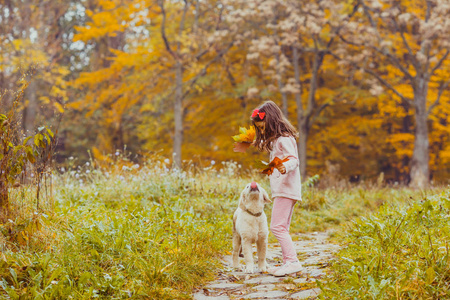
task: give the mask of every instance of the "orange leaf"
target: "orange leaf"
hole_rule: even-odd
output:
[[[273,173],[274,169],[275,168],[287,161],[289,160],[287,157],[281,160],[280,158],[276,157],[268,164],[268,166],[260,172],[264,173],[262,174],[266,174],[270,176]]]
[[[233,150],[234,152],[238,152],[245,153],[247,149],[251,146],[251,143],[245,142],[236,142],[235,144],[234,142],[234,146]]]

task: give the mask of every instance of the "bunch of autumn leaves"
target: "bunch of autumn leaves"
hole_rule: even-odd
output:
[[[254,126],[250,126],[250,128],[248,129],[244,127],[239,127],[239,134],[232,136],[235,142],[233,150],[236,152],[240,152],[245,153],[250,146],[254,145],[256,133]],[[258,164],[261,169],[261,172],[270,176],[273,172],[274,168],[278,167],[281,164],[289,160],[288,158],[281,159],[276,157],[269,163],[262,161]]]

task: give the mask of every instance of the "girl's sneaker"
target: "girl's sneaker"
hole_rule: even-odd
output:
[[[296,273],[302,270],[303,268],[300,262],[298,261],[295,262],[291,261],[293,262],[287,262],[283,265],[280,267],[273,273],[272,274],[277,277],[286,276],[287,274]]]
[[[267,272],[272,275],[282,266],[274,266],[270,268],[268,268]]]

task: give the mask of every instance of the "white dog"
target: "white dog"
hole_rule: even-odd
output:
[[[253,273],[254,269],[254,265],[252,251],[252,243],[256,242],[258,258],[258,267],[261,272],[267,271],[266,255],[268,239],[268,229],[267,218],[264,212],[264,204],[272,202],[271,201],[266,191],[256,182],[252,182],[245,187],[240,196],[239,205],[234,214],[233,219],[233,268],[239,268],[239,253],[242,245],[245,264],[244,272],[249,273]]]

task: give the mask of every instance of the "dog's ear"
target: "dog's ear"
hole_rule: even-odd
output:
[[[239,199],[239,204],[242,204],[240,203],[244,204],[246,199],[244,198],[246,198],[245,195],[246,197],[245,192],[245,188],[241,193]]]
[[[264,188],[260,187],[260,188],[262,192],[263,198],[265,203],[270,203],[272,202],[268,194]]]

